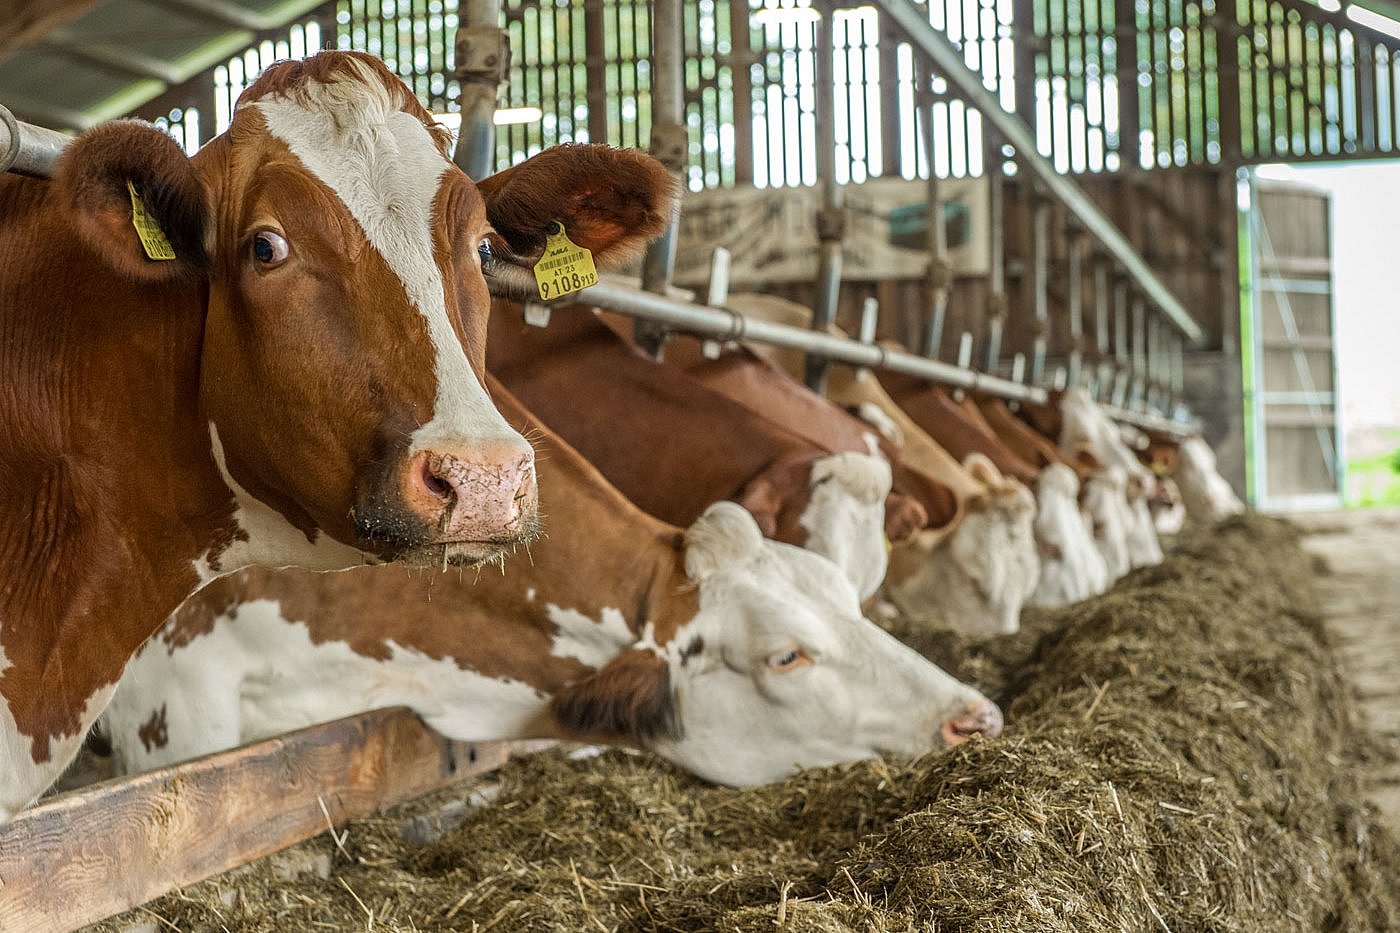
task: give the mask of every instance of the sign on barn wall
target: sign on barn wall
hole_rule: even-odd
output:
[[[752,187],[686,193],[682,206],[674,281],[681,286],[700,286],[708,280],[711,250],[720,245],[732,254],[730,282],[745,286],[813,280],[816,276],[818,249],[816,214],[821,202],[820,188],[795,187],[757,189]],[[843,245],[843,278],[850,280],[918,279],[925,275],[928,256],[924,244],[926,181],[898,179],[877,179],[843,188],[848,220]],[[988,196],[985,178],[941,179],[939,192],[948,233],[949,257],[955,276],[987,275]]]

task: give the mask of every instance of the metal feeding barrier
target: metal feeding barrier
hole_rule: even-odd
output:
[[[566,299],[633,316],[640,346],[657,355],[670,331],[689,332],[709,341],[744,339],[795,349],[808,354],[807,383],[820,391],[829,362],[888,370],[1015,401],[1046,402],[1046,384],[1086,386],[1114,419],[1181,436],[1199,430],[1198,423],[1149,411],[1153,404],[1184,414],[1179,405],[1183,344],[1198,339],[1201,330],[1072,180],[1060,175],[1038,152],[1021,119],[1002,110],[949,41],[908,11],[918,9],[906,0],[882,0],[878,7],[917,49],[920,94],[916,108],[926,149],[931,152],[935,70],[982,112],[991,127],[1014,146],[1016,159],[1036,178],[1041,194],[1034,210],[1032,354],[1012,357],[1009,379],[1001,375],[1001,346],[1006,324],[1001,142],[987,134],[992,199],[990,300],[982,372],[972,367],[973,335],[962,333],[957,363],[938,360],[952,277],[938,205],[938,179],[930,164],[927,203],[929,259],[927,317],[918,354],[875,343],[878,306],[872,299],[864,303],[859,340],[831,334],[841,285],[841,253],[847,220],[833,166],[835,126],[833,1],[820,0],[816,31],[818,77],[817,127],[822,199],[816,222],[820,244],[815,308],[811,330],[751,318],[725,308],[725,276],[716,273],[704,304],[673,298],[670,288],[677,234],[674,222],[647,253],[640,289],[606,279]],[[455,159],[474,178],[491,172],[496,94],[510,61],[509,38],[500,23],[501,0],[472,0],[461,5],[454,72],[462,88],[462,122]],[[651,150],[675,175],[683,176],[687,166],[681,0],[656,0],[650,9],[653,35]],[[1049,338],[1047,251],[1049,206],[1052,197],[1074,215],[1069,239],[1071,347],[1066,364],[1047,374]],[[38,176],[49,175],[69,136],[22,123],[0,107],[0,168]],[[1085,363],[1081,271],[1085,242],[1090,242],[1097,352]],[[531,302],[527,314],[536,322],[547,320],[546,306]],[[492,292],[518,296],[513,287],[499,282]],[[1113,346],[1108,345],[1111,313]]]

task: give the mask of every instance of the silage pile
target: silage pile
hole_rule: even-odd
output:
[[[514,762],[491,780],[500,784],[497,802],[430,845],[403,843],[400,815],[351,825],[341,850],[325,839],[312,843],[333,854],[333,876],[277,882],[265,871],[244,875],[239,903],[226,907],[216,881],[149,905],[164,922],[183,930],[380,930],[1075,931],[1307,931],[1400,929],[1400,850],[1363,808],[1353,765],[1367,749],[1316,614],[1309,565],[1288,525],[1251,516],[1183,541],[1162,566],[1134,574],[1106,596],[1063,612],[1038,614],[1030,632],[977,649],[949,637],[911,637],[923,650],[1004,700],[1007,734],[911,762],[875,761],[805,773],[777,786],[745,790],[709,787],[642,755],[617,751],[577,761],[557,751]]]

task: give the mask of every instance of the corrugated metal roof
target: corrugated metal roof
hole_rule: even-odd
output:
[[[0,103],[8,106],[21,120],[58,129],[82,130],[101,121],[128,114],[167,90],[220,63],[257,41],[260,33],[281,28],[323,4],[325,0],[105,0],[0,60]]]

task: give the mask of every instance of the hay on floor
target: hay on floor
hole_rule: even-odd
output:
[[[619,750],[580,760],[555,751],[512,763],[487,781],[499,785],[497,800],[427,846],[404,842],[402,813],[350,825],[342,848],[324,837],[307,846],[332,858],[332,876],[279,880],[266,864],[149,904],[162,929],[252,931],[335,929],[436,930],[1016,931],[1375,931],[1400,929],[1400,850],[1363,806],[1353,766],[1368,749],[1315,611],[1310,563],[1285,523],[1249,516],[1183,540],[1163,565],[1135,573],[1108,595],[1065,611],[1032,614],[1026,633],[980,645],[948,635],[900,632],[932,657],[1004,701],[1006,735],[914,761],[871,761],[803,773],[779,785],[743,790],[710,787],[646,756]],[[461,787],[417,808],[468,795]]]

